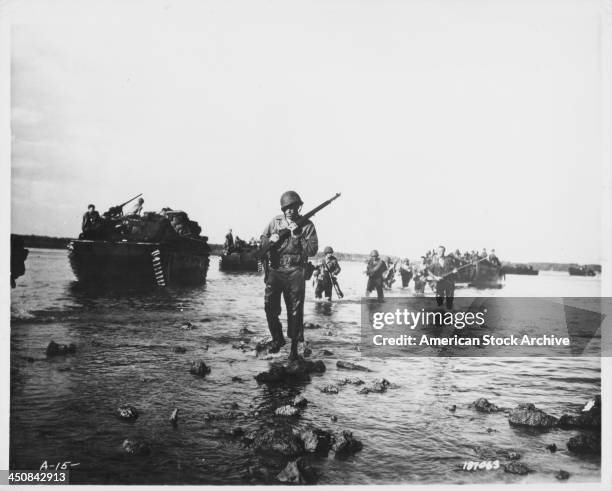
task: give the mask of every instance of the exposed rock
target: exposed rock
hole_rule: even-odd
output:
[[[565,429],[582,429],[601,430],[601,396],[596,396],[595,398],[587,402],[579,415],[575,415],[565,414],[560,417],[558,423],[558,427]]]
[[[186,353],[187,349],[181,346],[176,346],[174,347],[173,348],[173,352],[181,354]]]
[[[305,357],[309,357],[312,353],[312,349],[308,347],[306,347],[305,349],[304,347],[303,356]]]
[[[186,321],[181,324],[180,327],[181,330],[191,330],[196,329],[196,326],[194,325],[190,322]]]
[[[497,412],[502,410],[498,406],[494,404],[489,402],[486,398],[479,398],[471,404],[469,407],[473,408],[477,411],[487,413]]]
[[[332,422],[337,422],[338,418],[336,417],[338,416],[332,415],[330,418]]]
[[[489,427],[489,428],[486,429],[487,433],[490,433],[488,434],[495,432],[496,432],[498,431],[494,429]]]
[[[189,372],[197,376],[204,377],[211,372],[210,368],[206,366],[206,364],[202,361],[192,361],[192,364]]]
[[[233,427],[231,431],[231,435],[234,437],[240,437],[244,435],[244,431],[243,428],[239,427]]]
[[[570,475],[570,473],[564,470],[559,470],[556,474],[555,472],[555,477],[559,480],[565,480],[569,479]]]
[[[270,429],[265,429],[258,431],[251,432],[244,437],[244,440],[252,446],[256,451],[266,454],[271,454],[285,456],[291,458],[301,455],[305,452],[303,444],[300,438],[290,428],[284,427]]]
[[[454,404],[447,409],[451,412],[457,411],[456,410],[456,405],[455,406]]]
[[[303,444],[305,451],[308,452],[327,455],[331,447],[333,440],[332,434],[324,430],[313,428],[306,428],[299,433],[299,437]]]
[[[249,330],[246,326],[245,326],[240,329],[239,334],[241,336],[246,336],[255,334],[254,332]]]
[[[203,419],[206,421],[210,421],[229,420],[236,419],[237,417],[242,415],[242,413],[229,410],[231,411],[227,411],[220,413],[208,413],[204,415]]]
[[[170,416],[169,420],[172,425],[176,426],[178,422],[178,408],[175,408],[172,412]]]
[[[331,394],[336,394],[339,392],[338,387],[332,384],[325,384],[327,385],[320,386],[319,389],[321,392]]]
[[[280,416],[289,416],[287,417],[295,416],[299,415],[300,410],[298,408],[291,405],[287,405],[280,407],[275,410],[275,415]]]
[[[520,460],[521,458],[521,454],[513,450],[505,450],[500,452],[500,454],[506,458],[510,460]]]
[[[296,395],[292,402],[292,405],[299,408],[303,408],[307,406],[308,402],[308,401],[303,395],[299,394],[297,395]]]
[[[389,381],[383,378],[376,381],[371,385],[363,388],[357,393],[361,394],[374,393],[381,393],[385,392],[390,385],[391,385]]]
[[[546,449],[553,453],[557,451],[557,447],[556,444],[553,443],[546,446]]]
[[[249,466],[243,475],[243,479],[249,480],[253,483],[260,481],[267,483],[271,483],[272,479],[270,472],[266,467],[255,465]]]
[[[325,335],[328,336],[332,336],[334,335],[333,331],[330,330],[326,332]]]
[[[319,324],[311,323],[312,322],[307,322],[303,324],[304,329],[319,329],[323,327]]]
[[[514,461],[504,464],[504,472],[509,473],[521,475],[525,475],[533,471],[522,463]]]
[[[366,371],[370,372],[371,370],[370,369],[360,365],[354,364],[355,363],[339,360],[338,360],[336,364],[337,368],[349,370],[353,370]]]
[[[326,368],[324,363],[320,360],[314,361],[299,358],[284,365],[281,363],[273,363],[268,372],[262,372],[255,377],[259,383],[274,383],[286,381],[309,381],[311,373],[323,373]]]
[[[237,376],[234,376],[230,379],[234,382],[243,382],[243,379],[241,377]]]
[[[149,455],[151,451],[149,446],[145,442],[133,441],[127,439],[122,443],[122,447],[125,452],[131,455],[145,456]]]
[[[136,408],[130,405],[122,405],[116,409],[115,415],[119,418],[125,420],[135,420],[138,418],[139,414]]]
[[[62,344],[57,344],[52,340],[49,344],[46,349],[46,356],[49,357],[60,356],[64,355],[73,354],[76,352],[76,345],[72,343],[68,345]]]
[[[356,377],[351,377],[353,378],[348,378],[340,379],[337,384],[341,386],[349,384],[354,385],[362,385],[366,383],[362,380]]]
[[[332,356],[335,354],[331,351],[326,349],[324,349],[320,352],[320,356]]]
[[[353,454],[361,450],[363,446],[361,442],[354,438],[352,432],[346,430],[339,433],[334,436],[334,442],[332,448],[334,450],[336,458],[343,458]]]
[[[599,455],[601,452],[601,440],[599,434],[580,434],[572,438],[571,437],[567,443],[568,450],[578,454],[588,454]]]
[[[527,426],[537,428],[550,428],[556,424],[557,418],[554,417],[547,414],[543,411],[536,408],[533,404],[530,403],[526,404],[519,404],[517,408],[514,409],[510,412],[508,420],[511,425],[522,426]]]
[[[298,464],[298,461],[290,461],[286,466],[276,477],[279,482],[289,484],[307,484],[306,478],[303,476]]]

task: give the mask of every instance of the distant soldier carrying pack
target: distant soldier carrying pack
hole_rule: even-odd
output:
[[[373,291],[376,290],[379,301],[384,299],[383,288],[383,276],[387,268],[385,262],[380,259],[377,250],[373,250],[370,255],[370,256],[365,273],[368,275],[368,280],[366,288],[366,297]]]
[[[336,276],[341,272],[341,268],[335,256],[332,247],[328,246],[324,250],[325,257],[321,261],[314,273],[316,276],[316,280],[315,297],[321,299],[324,292],[326,300],[331,301],[332,293]]]
[[[438,306],[442,306],[445,300],[447,310],[453,309],[453,305],[455,286],[455,274],[457,271],[453,258],[445,255],[445,246],[439,246],[436,255],[433,256],[431,263],[427,268],[429,274],[436,282],[436,299]]]
[[[278,352],[285,342],[279,317],[281,312],[281,295],[283,296],[287,310],[287,334],[291,341],[290,359],[297,359],[297,343],[303,340],[303,315],[305,291],[305,269],[307,258],[315,255],[318,250],[318,240],[315,227],[310,220],[302,221],[299,213],[303,204],[299,195],[293,191],[287,191],[281,196],[280,203],[282,214],[275,216],[264,230],[261,236],[262,250],[269,250],[269,267],[266,282],[264,304],[267,322],[273,340],[269,352]],[[295,221],[301,221],[299,226]]]

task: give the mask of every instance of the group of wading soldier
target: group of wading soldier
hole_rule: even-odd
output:
[[[287,191],[281,196],[280,205],[282,213],[274,217],[264,230],[261,237],[261,248],[267,252],[264,302],[266,317],[272,340],[269,347],[271,353],[277,353],[286,343],[280,318],[282,295],[287,312],[287,336],[291,339],[290,360],[298,358],[298,343],[303,341],[303,324],[305,289],[305,282],[313,273],[309,266],[308,258],[316,255],[318,251],[318,238],[314,224],[307,218],[300,215],[303,203],[299,195],[293,191]],[[446,256],[444,247],[440,246],[425,270],[421,275],[436,283],[436,297],[439,307],[445,303],[447,308],[452,309],[454,296],[456,266],[452,256]],[[377,250],[372,250],[365,273],[368,277],[366,289],[366,297],[375,290],[380,301],[384,299],[383,287],[389,276],[394,276],[396,267],[388,256],[385,260],[380,258]],[[341,269],[332,248],[328,246],[324,250],[324,257],[314,270],[317,284],[315,296],[320,299],[324,293],[326,300],[331,300],[333,286],[337,285],[336,278]],[[399,267],[404,288],[412,276],[412,270],[407,259]],[[326,203],[306,215],[311,216]]]

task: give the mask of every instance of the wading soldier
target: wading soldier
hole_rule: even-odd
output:
[[[447,309],[452,309],[453,305],[455,285],[455,273],[457,272],[454,261],[451,256],[445,256],[445,246],[439,246],[437,253],[433,258],[428,268],[429,275],[436,281],[436,297],[437,305],[441,307],[445,299]]]
[[[280,202],[282,214],[273,218],[262,234],[261,239],[262,247],[279,242],[279,232],[284,229],[292,231],[288,238],[269,251],[269,270],[266,282],[264,304],[269,329],[273,340],[269,351],[273,353],[278,352],[285,342],[279,317],[281,312],[281,293],[284,298],[285,305],[287,310],[287,335],[291,340],[290,359],[297,359],[297,343],[303,340],[303,314],[305,290],[305,269],[307,258],[315,255],[318,250],[318,240],[315,228],[311,221],[307,221],[299,227],[295,222],[299,217],[299,213],[303,203],[299,195],[293,191],[287,191],[281,197]]]
[[[373,250],[370,255],[370,259],[367,264],[366,274],[368,275],[368,280],[366,288],[366,296],[376,289],[379,301],[384,299],[383,288],[383,275],[387,268],[386,264],[379,257],[378,250]]]
[[[317,276],[317,285],[315,291],[315,298],[322,298],[324,292],[326,300],[331,301],[333,286],[333,282],[336,276],[340,273],[341,269],[337,259],[333,255],[334,252],[331,246],[327,246],[324,250],[325,257],[322,260],[315,273]]]

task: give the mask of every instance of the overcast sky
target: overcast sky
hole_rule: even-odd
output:
[[[451,249],[495,248],[503,260],[601,262],[602,164],[600,22],[598,1],[514,1],[274,0],[23,2],[13,10],[12,49],[12,232],[76,237],[87,203],[94,202],[101,211],[142,191],[146,209],[157,210],[164,206],[187,210],[213,242],[221,242],[229,226],[244,239],[259,234],[278,209],[279,195],[289,188],[300,192],[307,210],[340,191],[343,196],[314,219],[322,243],[343,251],[366,252],[375,247],[383,253],[416,257],[441,242]]]

